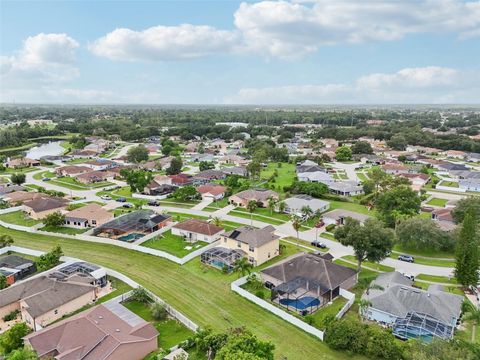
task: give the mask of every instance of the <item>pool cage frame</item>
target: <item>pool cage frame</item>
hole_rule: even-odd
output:
[[[287,308],[287,310],[297,312],[304,316],[315,312],[327,303],[332,300],[333,291],[323,286],[318,282],[314,280],[299,276],[291,280],[280,284],[272,289],[271,294],[271,301],[279,304]],[[299,310],[297,307],[287,304],[282,304],[281,300],[285,299],[297,302],[303,297],[310,296],[319,300],[319,304],[314,306],[310,306],[307,308]]]
[[[446,324],[443,322],[427,314],[413,311],[411,311],[403,318],[397,318],[392,327],[394,335],[399,338],[405,340],[413,338],[417,338],[424,339],[424,337],[430,337],[432,339],[438,337],[444,340],[450,340],[453,336],[455,326]]]
[[[210,249],[209,249],[201,254],[201,262],[207,265],[222,270],[224,269],[215,265],[214,262],[215,260],[222,263],[227,266],[227,272],[233,271],[236,261],[248,255],[244,251],[237,249],[230,249],[223,247],[215,247]]]

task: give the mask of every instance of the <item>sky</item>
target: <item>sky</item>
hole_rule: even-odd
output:
[[[138,104],[385,104],[480,104],[480,0],[396,0],[219,1],[10,1],[0,0],[0,103]]]

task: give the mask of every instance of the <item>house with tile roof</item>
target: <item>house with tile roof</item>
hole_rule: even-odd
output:
[[[171,229],[172,234],[183,237],[187,242],[191,242],[202,241],[210,243],[214,242],[220,239],[221,235],[225,229],[215,225],[206,221],[192,218],[181,222],[173,226]]]

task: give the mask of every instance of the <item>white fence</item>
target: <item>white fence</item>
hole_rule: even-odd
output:
[[[241,288],[241,285],[245,284],[247,277],[243,277],[231,283],[231,289],[235,292],[256,304],[276,315],[285,320],[293,325],[318,338],[323,341],[324,332],[308,324],[296,317],[280,309],[266,301],[259,298],[247,291]]]
[[[23,207],[21,206],[17,206],[15,207],[11,207],[3,209],[0,209],[0,214],[4,214],[13,212],[18,211],[23,209]]]
[[[340,288],[340,292],[339,293],[340,295],[348,300],[347,302],[342,308],[336,315],[334,318],[339,319],[345,315],[345,314],[350,308],[353,304],[355,300],[355,294],[348,291],[344,289]]]
[[[435,189],[440,190],[448,191],[452,192],[465,193],[466,191],[466,189],[450,187],[446,186],[438,185],[436,185]]]
[[[163,305],[169,314],[194,332],[198,330],[199,326],[179,311],[167,303],[162,299],[153,293],[147,290],[150,296],[157,302]],[[10,251],[38,257],[46,253],[45,252],[14,246],[10,246],[8,247],[0,248],[0,255],[1,255]],[[118,271],[103,267],[105,270],[107,275],[114,277],[124,282],[134,288],[139,288],[141,285]],[[60,260],[65,262],[48,271],[52,271],[63,267],[73,262],[85,261],[81,259],[63,256]],[[129,295],[125,294],[123,299],[128,299]],[[40,276],[43,274],[41,273],[34,276]]]

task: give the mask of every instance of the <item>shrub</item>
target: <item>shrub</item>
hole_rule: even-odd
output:
[[[164,306],[161,304],[157,302],[154,302],[151,306],[150,308],[152,317],[156,320],[158,321],[162,321],[166,319],[168,315],[168,314]]]
[[[369,334],[368,344],[366,350],[366,355],[372,358],[377,358],[393,360],[398,360],[402,359],[402,351],[397,344],[393,335],[389,332],[377,326],[368,326],[368,336]]]
[[[363,354],[368,343],[368,335],[366,326],[356,321],[349,319],[343,319],[338,321],[334,321],[326,327],[325,336],[325,342],[333,349],[350,351],[354,353]]]
[[[146,304],[151,302],[151,298],[145,288],[140,287],[133,290],[132,289],[132,294],[130,298],[131,300],[140,302]]]
[[[313,316],[311,315],[307,315],[304,317],[304,321],[308,324],[314,326],[315,322],[315,320]]]
[[[261,299],[264,299],[265,298],[265,294],[264,294],[263,290],[258,290],[257,292],[256,290],[255,296],[256,296]]]
[[[334,229],[336,225],[334,224],[330,224],[328,225],[327,225],[325,229],[327,230],[325,231],[331,232],[333,229],[334,231]]]
[[[15,310],[14,310],[9,313],[2,318],[5,322],[10,321],[16,319],[18,315],[21,312],[17,309]]]

